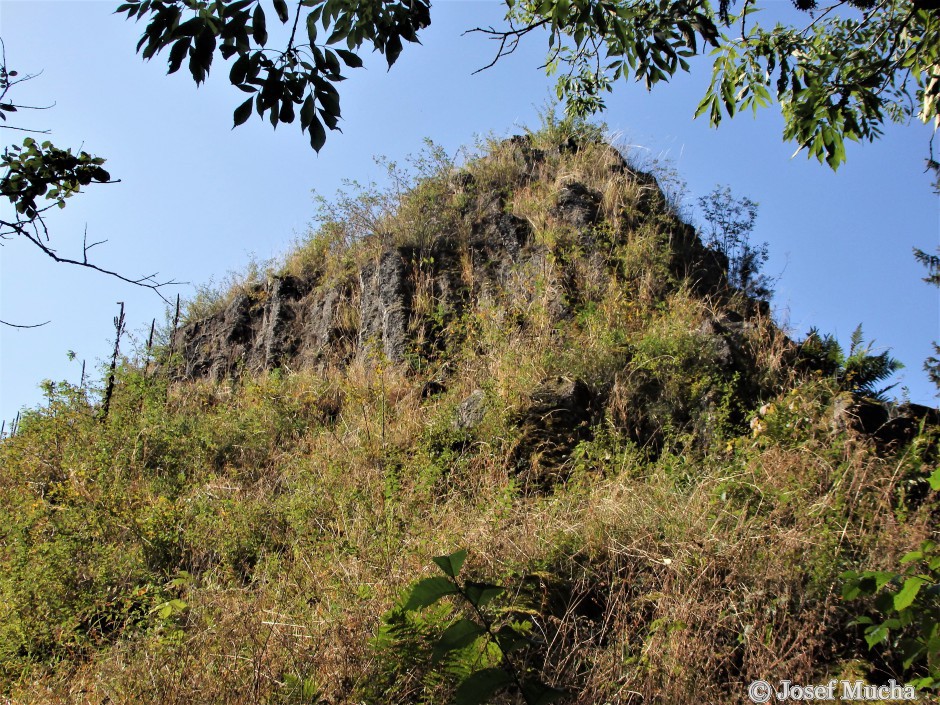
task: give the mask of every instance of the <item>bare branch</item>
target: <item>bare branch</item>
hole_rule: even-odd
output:
[[[472,33],[481,33],[499,42],[499,47],[493,60],[488,64],[473,72],[474,75],[493,67],[500,59],[515,52],[519,45],[520,40],[529,33],[550,23],[551,19],[545,18],[534,23],[518,29],[511,25],[509,30],[503,31],[497,30],[491,26],[487,28],[477,27],[464,31],[461,36]]]
[[[5,125],[0,125],[0,129],[7,129],[26,132],[38,134],[51,134],[51,130],[48,129],[44,130],[40,130],[25,128],[18,127]]]
[[[13,328],[28,329],[41,327],[50,323],[51,321],[46,321],[42,323],[36,324],[16,324],[5,321],[0,318],[0,324]]]
[[[127,283],[153,290],[165,303],[170,304],[169,300],[163,294],[161,289],[170,286],[176,286],[186,283],[173,280],[159,281],[157,272],[137,278],[128,277],[118,272],[104,268],[88,261],[88,250],[104,241],[95,242],[90,245],[83,243],[83,252],[81,260],[60,256],[54,249],[44,242],[39,232],[40,226],[48,242],[48,230],[41,218],[36,218],[40,221],[39,226],[33,222],[12,222],[0,220],[0,226],[10,230],[6,235],[13,233],[23,236],[37,247],[45,254],[56,262],[84,267],[116,278]],[[35,232],[30,232],[28,228],[31,224]]]

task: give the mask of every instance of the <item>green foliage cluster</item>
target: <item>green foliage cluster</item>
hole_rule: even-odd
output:
[[[456,705],[484,705],[500,692],[510,690],[527,705],[546,705],[564,698],[565,692],[547,685],[538,678],[536,670],[526,666],[526,654],[536,642],[533,622],[525,616],[527,610],[520,605],[499,604],[498,599],[506,594],[506,588],[492,583],[460,579],[459,574],[468,554],[465,549],[432,559],[444,576],[423,579],[410,586],[400,605],[383,617],[383,626],[376,641],[376,648],[392,672],[368,687],[377,702],[387,702],[388,693],[383,691],[388,675],[399,676],[412,664],[431,668],[424,678],[426,684],[447,684],[452,695],[443,695],[444,699]],[[466,616],[452,609],[431,610],[431,620],[423,619],[417,614],[440,603],[445,598],[452,598],[465,608]]]
[[[748,1],[735,8],[733,2],[653,2],[625,3],[614,0],[514,0],[508,3],[509,29],[484,31],[502,40],[497,59],[511,52],[528,33],[542,29],[550,34],[547,71],[559,71],[558,94],[568,99],[569,109],[580,114],[604,108],[603,96],[618,80],[634,78],[650,86],[670,80],[677,72],[691,70],[690,59],[706,46],[712,49],[712,80],[696,111],[696,116],[707,114],[713,126],[745,109],[757,110],[778,101],[785,121],[783,139],[796,142],[809,155],[835,169],[846,160],[845,141],[877,140],[886,119],[901,122],[916,117],[927,123],[937,118],[940,88],[936,67],[940,43],[940,21],[930,3],[906,1],[888,4],[844,2],[813,18],[816,2],[794,2],[797,9],[807,13],[806,21],[779,22],[771,28],[760,23],[761,4]]]
[[[38,143],[32,138],[26,137],[22,146],[12,146],[7,148],[0,159],[0,168],[7,170],[0,184],[0,195],[7,198],[20,214],[31,220],[37,217],[43,208],[37,204],[37,198],[44,197],[62,209],[65,205],[65,200],[79,191],[81,187],[94,183],[105,183],[111,180],[110,174],[101,166],[106,160],[83,151],[74,156],[71,151],[57,148],[48,141]]]
[[[837,339],[830,335],[821,335],[817,329],[811,329],[805,340],[801,343],[799,355],[801,364],[821,375],[834,379],[839,389],[850,392],[855,396],[886,400],[886,395],[895,385],[879,388],[877,385],[886,380],[903,367],[902,363],[890,356],[889,351],[872,354],[872,343],[865,343],[861,323],[852,334],[847,356]]]
[[[874,595],[874,606],[879,614],[877,618],[864,615],[857,618],[854,623],[865,626],[865,640],[870,648],[886,645],[896,652],[903,668],[919,676],[913,680],[918,689],[940,689],[940,552],[935,541],[927,540],[917,549],[906,554],[900,560],[901,570],[865,571],[848,571],[842,576],[845,581],[842,591],[843,599],[853,600]],[[940,471],[936,471],[931,481],[934,490],[940,490]]]
[[[267,49],[269,36],[265,2],[253,0],[191,2],[187,0],[136,0],[121,4],[115,12],[126,13],[128,19],[149,20],[136,49],[147,60],[168,49],[168,73],[176,73],[187,58],[189,71],[197,85],[205,81],[217,49],[225,61],[233,60],[228,78],[233,85],[251,96],[233,111],[235,127],[245,122],[254,110],[263,119],[266,113],[272,125],[294,122],[299,114],[301,130],[308,133],[311,146],[319,152],[326,140],[326,128],[336,131],[341,114],[339,95],[334,84],[344,80],[341,67],[357,68],[363,65],[358,53],[364,43],[385,55],[390,68],[403,49],[403,41],[417,42],[417,32],[430,24],[430,5],[426,2],[383,2],[365,6],[344,0],[298,0],[295,8],[289,8],[286,0],[272,0],[274,15],[282,25],[292,22],[290,36],[283,51]]]

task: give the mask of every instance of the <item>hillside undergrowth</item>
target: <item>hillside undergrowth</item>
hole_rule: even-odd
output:
[[[858,400],[839,374],[779,330],[762,305],[727,284],[727,260],[703,247],[647,174],[620,169],[614,152],[593,128],[553,124],[525,139],[494,143],[459,168],[439,159],[391,200],[349,202],[280,265],[190,309],[192,322],[224,313],[237,296],[261,297],[265,277],[309,280],[313,291],[347,291],[330,349],[310,365],[290,364],[216,379],[185,377],[171,336],[158,364],[132,355],[121,367],[106,419],[94,390],[61,383],[49,387],[48,402],[24,415],[16,435],[0,440],[0,693],[17,703],[448,703],[469,674],[504,662],[499,646],[473,642],[435,658],[435,645],[467,605],[445,599],[421,611],[402,609],[410,585],[438,573],[431,558],[469,548],[463,576],[504,587],[490,614],[526,636],[513,663],[574,703],[747,703],[747,684],[759,678],[823,684],[833,678],[906,681],[927,676],[932,666],[922,660],[906,664],[891,639],[870,650],[856,618],[877,608],[841,598],[846,570],[897,570],[901,557],[937,535],[937,428],[924,423],[889,443],[844,420]],[[407,350],[398,361],[361,339],[360,271],[390,248],[407,248],[411,259]],[[481,257],[502,214],[524,221],[530,233],[517,258],[495,272]],[[447,299],[439,286],[445,260],[467,292]],[[527,702],[511,685],[493,694],[492,703]]]

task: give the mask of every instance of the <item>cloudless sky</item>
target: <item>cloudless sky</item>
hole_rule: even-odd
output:
[[[17,87],[12,97],[18,104],[56,105],[49,110],[18,113],[17,125],[49,130],[57,147],[80,147],[108,159],[106,167],[121,184],[90,187],[48,218],[53,243],[63,255],[80,257],[83,230],[91,241],[108,240],[91,251],[97,263],[133,276],[154,273],[191,284],[166,291],[191,297],[194,287],[243,268],[252,256],[262,260],[281,254],[306,230],[315,212],[310,190],[330,196],[346,178],[366,182],[384,177],[372,155],[403,161],[430,137],[452,156],[482,133],[508,137],[538,123],[537,115],[555,84],[539,70],[548,42],[537,36],[487,72],[471,75],[491,59],[496,46],[480,35],[461,35],[469,27],[500,23],[505,7],[496,1],[437,2],[432,9],[432,26],[420,36],[424,45],[408,45],[390,72],[380,55],[367,55],[365,68],[345,72],[350,79],[340,84],[343,133],[331,132],[320,155],[312,151],[297,124],[272,127],[256,118],[232,131],[232,111],[244,97],[226,81],[230,64],[219,60],[207,83],[197,90],[186,69],[167,77],[164,57],[145,63],[133,52],[143,27],[112,13],[119,1],[0,0],[0,28],[10,69],[42,75]],[[912,246],[931,252],[939,246],[940,210],[923,167],[931,131],[923,125],[889,126],[883,139],[873,144],[848,146],[848,163],[835,174],[781,141],[782,120],[775,108],[735,118],[716,130],[691,117],[711,74],[706,59],[692,66],[694,71],[648,93],[636,84],[618,84],[603,118],[623,146],[629,145],[638,156],[670,163],[687,183],[688,204],[721,184],[760,203],[755,239],[771,244],[766,272],[779,278],[773,303],[778,318],[800,336],[812,326],[836,335],[845,344],[859,322],[879,350],[887,346],[907,367],[896,378],[914,401],[935,406],[935,390],[920,367],[940,333],[939,292],[921,281],[926,271],[911,257]],[[23,330],[0,327],[0,418],[11,420],[19,408],[40,403],[42,379],[78,381],[83,358],[94,377],[109,355],[118,300],[126,303],[129,330],[143,340],[152,318],[163,321],[165,306],[154,293],[88,270],[54,263],[28,243],[10,239],[0,247],[0,319],[23,324],[52,321],[41,329]],[[22,133],[2,131],[7,143],[22,141]]]

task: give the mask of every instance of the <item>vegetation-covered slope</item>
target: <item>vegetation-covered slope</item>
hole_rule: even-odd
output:
[[[438,160],[414,188],[339,199],[328,222],[280,266],[192,304],[186,324],[170,336],[157,364],[142,357],[124,361],[106,419],[92,391],[62,383],[49,387],[48,404],[26,415],[15,436],[0,441],[0,691],[18,703],[447,703],[481,668],[510,673],[510,684],[492,696],[494,702],[536,702],[517,682],[551,685],[570,703],[747,703],[747,684],[758,677],[819,684],[838,677],[911,680],[938,671],[895,637],[919,638],[922,612],[868,648],[858,615],[881,615],[873,601],[855,600],[847,570],[900,571],[902,556],[936,536],[936,431],[920,419],[930,413],[862,400],[887,363],[857,346],[848,360],[831,340],[814,335],[798,346],[777,329],[762,306],[726,284],[727,258],[706,248],[670,209],[654,180],[629,168],[590,128],[552,125],[542,132],[490,146],[459,170]],[[507,588],[478,612],[448,597],[425,609],[403,610],[415,580],[441,574],[431,558],[469,548],[460,577]],[[463,613],[494,633],[523,635],[514,648],[485,636],[455,641],[454,619]],[[936,605],[934,565],[905,614]]]

